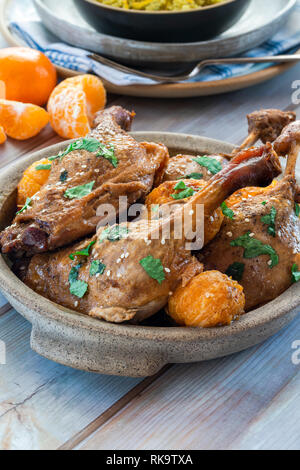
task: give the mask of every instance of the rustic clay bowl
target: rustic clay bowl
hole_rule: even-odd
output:
[[[107,374],[130,376],[148,376],[154,374],[167,363],[184,363],[201,361],[224,356],[240,351],[263,341],[277,332],[295,318],[300,308],[300,285],[296,284],[275,300],[260,308],[244,316],[238,322],[226,327],[207,329],[198,329],[178,327],[156,327],[113,324],[91,318],[60,306],[42,297],[23,284],[11,271],[3,256],[0,256],[0,288],[14,308],[32,323],[31,346],[36,352],[56,362],[75,368]],[[10,223],[15,211],[16,187],[24,169],[33,162],[52,155],[65,148],[67,143],[61,143],[22,158],[1,170],[0,183],[0,230]],[[230,153],[233,145],[205,138],[180,134],[162,133],[133,133],[137,140],[162,142],[166,144],[172,153],[183,152],[197,154],[208,154],[221,152]]]

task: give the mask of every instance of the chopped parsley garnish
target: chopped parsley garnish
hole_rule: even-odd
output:
[[[183,182],[185,181],[179,181],[174,188],[174,190],[178,190],[181,192],[172,194],[172,198],[176,200],[179,200],[187,198],[193,196],[195,192],[193,188],[186,186],[187,185]]]
[[[71,268],[69,275],[69,283],[71,284],[77,280],[78,279],[79,271],[80,267],[81,269],[81,264],[79,264],[76,266]]]
[[[192,173],[190,174],[185,176],[186,179],[190,179],[201,180],[203,178],[203,174],[201,173]]]
[[[96,157],[102,157],[108,160],[113,166],[115,169],[118,165],[118,160],[115,154],[114,146],[112,144],[108,147],[107,147],[103,144],[99,144],[100,151],[97,153]]]
[[[73,260],[75,256],[89,256],[90,248],[97,242],[95,241],[91,241],[88,246],[82,250],[75,252],[69,255],[69,258]]]
[[[88,288],[88,284],[84,281],[78,280],[79,270],[81,268],[81,264],[79,264],[74,267],[71,268],[69,276],[70,292],[73,296],[74,295],[79,298],[82,298],[85,294]]]
[[[104,272],[106,268],[106,265],[105,265],[98,260],[93,260],[90,266],[90,272],[89,270],[90,276],[94,276],[97,274],[98,274],[102,275]]]
[[[25,211],[31,206],[32,200],[31,198],[27,198],[25,204],[16,214],[17,215]]]
[[[225,273],[226,275],[230,277],[234,280],[238,282],[240,282],[242,279],[244,273],[245,265],[245,264],[237,262],[236,262],[231,265],[228,268]]]
[[[227,202],[223,202],[221,205],[221,207],[223,215],[227,217],[232,220],[234,219],[234,211],[229,208],[228,207],[226,203]]]
[[[214,175],[218,173],[222,170],[222,165],[219,161],[212,157],[206,156],[199,156],[201,157],[196,157],[192,159],[201,166],[205,167],[210,173]]]
[[[268,203],[265,201],[263,201],[262,204],[264,206]]]
[[[71,143],[64,151],[59,152],[59,154],[55,156],[50,157],[49,160],[52,161],[58,159],[62,160],[62,158],[71,152],[75,150],[85,150],[91,152],[95,152],[99,149],[100,145],[100,141],[99,143],[98,140],[91,138],[83,138]]]
[[[270,235],[274,237],[276,236],[275,223],[276,219],[277,211],[273,206],[270,212],[271,213],[261,217],[261,222],[264,224],[269,225],[268,230],[267,230]]]
[[[143,268],[149,276],[150,277],[155,280],[160,284],[165,280],[165,273],[160,259],[156,259],[151,255],[150,255],[140,260],[140,263]]]
[[[51,164],[40,164],[36,166],[35,169],[36,170],[50,170],[52,166]]]
[[[102,232],[99,239],[99,243],[101,243],[106,240],[111,241],[109,242],[114,242],[126,237],[126,236],[129,232],[128,228],[123,226],[117,225],[116,226],[105,228]]]
[[[238,238],[230,243],[231,246],[236,247],[240,247],[244,248],[244,255],[243,255],[245,259],[250,259],[255,258],[261,255],[269,255],[271,260],[270,267],[271,268],[275,267],[279,262],[279,258],[275,250],[269,245],[264,245],[261,241],[254,238],[255,237],[250,237],[251,232],[249,230],[246,234]]]
[[[71,294],[77,296],[75,297],[81,298],[84,296],[87,291],[88,287],[88,284],[85,282],[81,280],[76,280],[70,284],[70,292]]]
[[[71,199],[78,199],[83,197],[91,193],[94,185],[96,181],[92,181],[92,182],[82,185],[67,189],[65,193],[64,194],[65,197]]]
[[[294,208],[295,214],[298,218],[300,214],[300,205],[297,203],[296,202]]]
[[[61,172],[60,177],[61,178],[59,178],[61,182],[65,182],[68,177],[68,172],[69,171],[65,170]]]
[[[295,283],[299,282],[300,280],[300,273],[298,269],[298,265],[296,264],[295,263],[292,267],[292,282]]]

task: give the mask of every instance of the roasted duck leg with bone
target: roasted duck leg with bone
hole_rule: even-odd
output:
[[[284,179],[264,191],[257,188],[256,195],[252,196],[254,188],[250,188],[248,198],[244,192],[242,199],[235,195],[226,202],[233,212],[231,218],[226,217],[219,233],[213,241],[203,249],[199,257],[204,264],[206,270],[215,269],[233,276],[243,286],[246,299],[246,310],[250,310],[259,305],[272,300],[281,294],[290,287],[293,281],[292,269],[295,263],[300,267],[300,226],[299,213],[295,204],[296,187],[295,172],[295,166],[300,147],[300,120],[289,125],[275,142],[274,147],[281,157],[289,154]]]
[[[48,181],[15,218],[12,225],[2,232],[0,242],[3,253],[10,253],[17,257],[24,255],[29,256],[33,254],[55,249],[96,231],[96,227],[101,221],[101,217],[97,213],[97,209],[101,204],[109,203],[119,210],[119,196],[127,196],[128,206],[146,195],[151,190],[155,180],[159,181],[164,166],[168,160],[168,151],[164,145],[146,143],[140,144],[123,129],[130,129],[133,114],[116,106],[97,114],[97,127],[84,139],[80,139],[62,154],[53,159],[51,171]]]
[[[190,155],[178,155],[170,159],[164,174],[164,181],[172,181],[189,178],[196,179],[202,179],[207,181],[212,177],[214,173],[220,171],[228,162],[232,158],[244,149],[251,147],[260,139],[264,144],[268,142],[273,142],[281,133],[285,126],[296,120],[296,114],[293,112],[285,112],[275,109],[267,109],[253,112],[247,116],[249,127],[249,134],[240,147],[234,149],[231,155],[213,155],[197,157]]]
[[[32,258],[23,281],[38,293],[62,305],[97,318],[113,322],[140,321],[154,314],[167,304],[169,295],[182,283],[183,285],[202,270],[202,266],[192,255],[190,250],[186,245],[186,237],[175,237],[175,221],[187,214],[193,231],[197,233],[197,209],[199,204],[204,205],[204,215],[213,213],[228,196],[240,188],[252,184],[267,186],[281,171],[280,163],[270,144],[259,148],[242,152],[233,159],[222,172],[216,175],[201,190],[167,219],[154,220],[150,226],[146,219],[98,230],[97,235],[93,238],[54,253],[36,255]],[[170,236],[164,240],[163,235],[166,226],[170,227]]]

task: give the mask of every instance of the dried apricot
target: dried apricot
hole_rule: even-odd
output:
[[[48,102],[48,111],[50,115],[50,121],[53,128],[62,138],[76,138],[85,136],[90,132],[96,113],[105,107],[106,101],[106,91],[100,79],[96,76],[87,74],[69,78],[61,82],[53,91]]]
[[[242,286],[224,274],[218,271],[206,271],[196,276],[184,287],[179,287],[169,299],[167,312],[178,325],[207,328],[219,326],[228,325],[234,320],[244,313],[245,299]]]
[[[26,169],[21,180],[18,185],[17,206],[24,206],[26,199],[31,197],[38,192],[43,185],[47,182],[51,169],[48,167],[51,166],[51,161],[45,158],[41,160],[36,162],[35,162]]]
[[[36,135],[46,126],[49,121],[49,114],[42,108],[32,104],[27,104],[19,102],[0,99],[0,124],[4,129],[5,133],[10,137],[19,140],[25,140]]]

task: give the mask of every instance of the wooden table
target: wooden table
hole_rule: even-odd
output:
[[[300,317],[277,335],[261,345],[230,357],[197,364],[168,366],[155,377],[144,379],[119,378],[77,371],[51,362],[39,356],[30,349],[30,326],[1,296],[0,301],[0,339],[6,343],[7,352],[6,365],[0,365],[0,449],[168,449],[300,449],[300,368],[292,362],[292,344],[300,338]],[[245,114],[259,107],[278,107],[285,110],[294,110],[298,107],[291,102],[292,82],[300,78],[300,65],[270,82],[247,90],[215,97],[167,101],[109,96],[109,104],[120,104],[137,112],[134,130],[176,131],[207,136],[237,143],[247,134]],[[10,140],[0,148],[0,166],[5,165],[27,153],[60,141],[49,126],[36,138],[20,143]],[[6,45],[0,37],[0,47]]]

